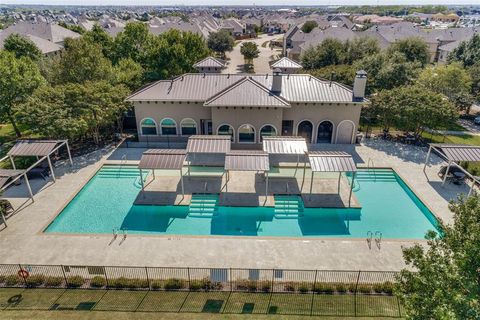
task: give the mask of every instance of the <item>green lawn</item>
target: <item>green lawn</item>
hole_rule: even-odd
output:
[[[148,319],[152,318],[161,319],[243,319],[249,314],[254,314],[253,319],[300,319],[310,315],[340,318],[357,316],[364,317],[400,317],[398,300],[392,296],[372,296],[332,295],[311,294],[216,292],[180,292],[142,291],[63,289],[39,289],[5,288],[0,290],[0,318],[17,319],[29,318],[46,319],[57,318],[76,319],[116,319],[129,318]]]
[[[470,145],[480,145],[480,136],[472,135],[437,135],[425,132],[422,134],[423,138],[424,138],[432,142],[437,143],[463,144]]]

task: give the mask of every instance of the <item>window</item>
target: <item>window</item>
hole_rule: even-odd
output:
[[[141,121],[141,134],[144,135],[157,135],[157,129],[156,124],[154,120],[150,118],[148,118]]]
[[[283,120],[282,123],[282,135],[287,136],[291,136],[293,135],[293,131],[294,121],[292,120]]]
[[[161,120],[161,134],[164,135],[175,135],[177,134],[176,127],[176,122],[172,119],[168,118]]]
[[[242,125],[239,129],[238,136],[239,134],[239,143],[254,143],[255,141],[255,131],[254,127],[248,124],[244,124],[246,125]]]
[[[271,136],[275,136],[277,135],[277,131],[274,126],[268,125],[266,125],[262,127],[260,133],[260,141],[262,141],[264,136],[268,137]]]
[[[234,138],[234,132],[233,127],[227,124],[220,126],[217,131],[218,135],[229,135],[231,136],[231,140],[232,142],[234,141],[233,136]]]
[[[184,135],[196,135],[197,131],[196,123],[193,119],[189,118],[185,119],[183,119],[181,123],[181,134]]]

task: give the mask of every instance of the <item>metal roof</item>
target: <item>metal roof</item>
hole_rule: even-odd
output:
[[[45,156],[49,155],[56,146],[59,141],[53,140],[19,140],[9,151],[7,154],[10,156]]]
[[[229,153],[231,146],[231,137],[224,135],[193,135],[189,137],[186,149],[188,153]]]
[[[150,149],[145,151],[142,156],[138,166],[141,169],[182,169],[186,156],[186,150],[172,149]]]
[[[313,172],[354,172],[358,170],[355,164],[351,155],[345,152],[337,151],[315,151],[309,153],[308,156],[310,165]]]
[[[194,68],[209,68],[207,67],[216,68],[221,68],[225,67],[225,63],[213,57],[208,57],[198,62],[193,65]]]
[[[207,101],[203,106],[210,106],[214,107],[219,106],[236,106],[243,107],[247,106],[258,107],[290,107],[290,104],[282,98],[274,94],[267,88],[249,77],[245,77],[236,83],[222,91]]]
[[[174,79],[170,80],[161,80],[143,88],[133,94],[126,99],[129,101],[186,101],[205,102],[247,76],[270,90],[272,86],[273,74],[257,74],[253,75],[239,74],[222,74],[212,73],[200,74],[196,73],[194,74],[185,74]],[[292,74],[288,75],[282,74],[282,90],[278,95],[289,103],[298,102],[304,102],[316,103],[320,102],[333,103],[353,103],[353,94],[352,89],[338,83],[318,79],[310,75],[304,74]]]
[[[430,145],[440,152],[450,161],[480,161],[480,146],[461,145],[445,144],[432,144]]]
[[[296,69],[300,69],[303,67],[300,64],[286,57],[284,57],[282,58],[271,65],[271,67],[272,69],[277,68]]]
[[[255,151],[243,150],[241,151],[232,151],[226,154],[225,163],[225,170],[240,171],[267,171],[270,169],[269,162],[269,157],[267,153],[262,151]]]
[[[26,170],[22,170],[6,169],[0,169],[0,177],[12,177],[20,175],[24,173],[25,171]]]
[[[277,136],[275,137],[263,137],[263,150],[270,154],[296,154],[301,155],[305,154],[308,150],[305,139],[306,138],[294,136]]]

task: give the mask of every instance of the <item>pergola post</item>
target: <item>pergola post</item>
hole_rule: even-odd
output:
[[[7,225],[5,216],[3,212],[1,214],[2,221],[5,226],[5,227],[9,227]]]
[[[442,185],[442,187],[445,183],[450,169],[452,162],[453,161],[449,161],[448,164],[446,171],[443,178]]]
[[[314,171],[312,170],[311,174],[310,189],[310,196],[312,193],[313,185]]]
[[[52,178],[54,182],[56,182],[56,178],[53,170],[53,166],[50,158],[50,155],[48,155],[47,158],[48,163],[51,173]]]
[[[429,146],[429,147],[426,158],[425,163],[423,169],[424,173],[426,169],[426,167],[427,165],[431,154],[432,146]]]
[[[140,175],[141,189],[142,193],[144,190],[144,186],[143,175],[141,167],[139,170],[140,171]]]
[[[182,195],[182,199],[183,199],[185,195],[184,186],[183,174],[182,169],[178,170],[180,171],[181,183]]]
[[[34,201],[33,194],[28,178],[26,173],[24,173],[24,176],[27,187],[30,197],[32,201],[33,203]]]
[[[73,167],[73,162],[69,146],[68,141],[69,140],[65,140],[67,151],[71,167],[72,165]]]
[[[269,180],[268,177],[268,173],[266,170],[265,173],[264,173],[266,177],[266,190],[265,195],[267,201],[268,195],[268,184]]]
[[[12,165],[12,167],[15,171],[16,169],[16,168],[13,157],[11,156],[9,156],[10,161]]]
[[[349,200],[348,205],[350,209],[351,206],[351,198],[352,196],[354,183],[356,172],[353,172],[352,178],[352,182],[350,188],[349,196]]]
[[[339,172],[338,183],[337,189],[337,193],[340,194],[340,188],[341,174],[343,173]]]
[[[305,154],[305,158],[303,171],[302,184],[302,190],[303,188],[304,183],[305,179],[306,173],[306,168],[307,158],[308,158],[307,154]]]
[[[227,170],[225,171],[226,175],[225,173],[226,177],[225,190],[225,192],[228,192],[228,188],[229,174],[229,170]]]

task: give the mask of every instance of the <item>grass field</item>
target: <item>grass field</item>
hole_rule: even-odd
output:
[[[299,294],[275,293],[203,292],[141,291],[64,289],[39,289],[5,288],[0,290],[0,319],[44,318],[89,319],[108,319],[129,318],[149,319],[154,317],[158,319],[238,319],[233,315],[240,315],[253,314],[253,319],[300,319],[294,316],[320,316],[340,318],[345,317],[401,317],[401,311],[397,298],[393,296],[355,295]]]

